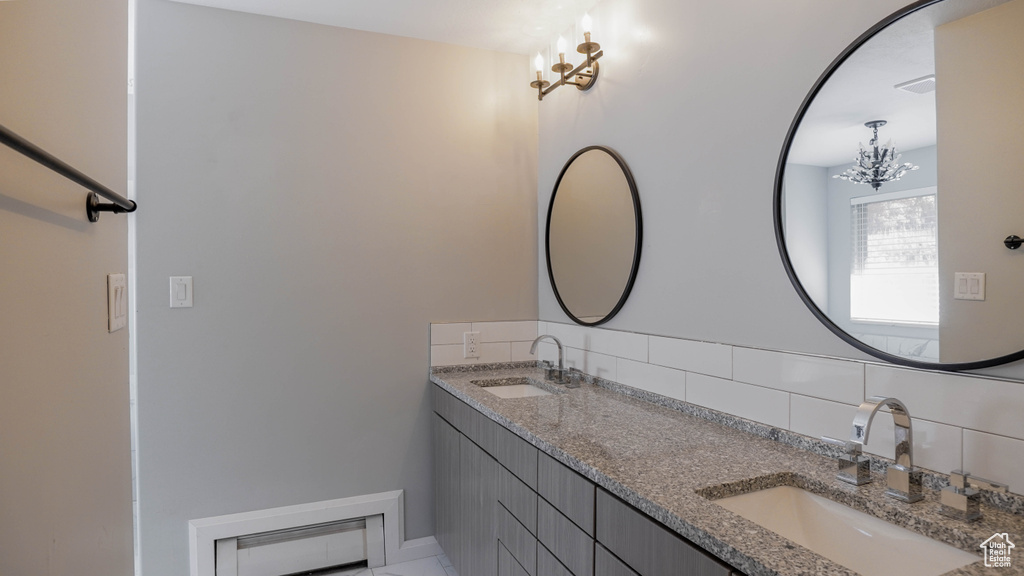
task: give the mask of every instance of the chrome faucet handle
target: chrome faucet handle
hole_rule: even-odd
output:
[[[999,493],[1005,493],[1009,490],[1007,485],[971,475],[967,472],[960,470],[955,470],[950,473],[950,485],[940,490],[940,513],[948,517],[964,521],[974,521],[981,517],[980,504],[981,490],[987,490]]]
[[[574,367],[570,367],[567,372],[568,372],[568,376],[565,384],[567,388],[577,388],[581,386],[580,382],[583,378],[583,374],[582,371]]]
[[[859,486],[871,482],[870,473],[870,458],[862,456],[862,445],[855,442],[846,441],[824,436],[820,439],[827,444],[841,448],[845,453],[838,458],[838,468],[837,479],[841,481]]]

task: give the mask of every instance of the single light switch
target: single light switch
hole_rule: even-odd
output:
[[[191,276],[180,276],[176,277],[170,277],[170,308],[188,308],[193,307],[193,280]]]
[[[985,301],[985,273],[966,273],[956,272],[955,276],[954,299],[964,300]]]
[[[126,326],[127,306],[126,279],[125,274],[109,274],[107,277],[108,295],[108,332],[114,332]]]

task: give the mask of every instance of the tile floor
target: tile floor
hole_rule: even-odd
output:
[[[364,568],[348,571],[342,571],[330,574],[333,576],[458,576],[446,555],[441,555],[372,569]]]

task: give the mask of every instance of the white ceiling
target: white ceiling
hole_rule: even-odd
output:
[[[562,32],[568,29],[600,0],[307,0],[174,0],[180,2],[355,29],[506,52],[529,55],[545,47]]]
[[[804,117],[790,151],[789,162],[826,167],[852,163],[859,143],[867,144],[872,132],[863,123],[873,120],[885,120],[889,123],[878,131],[881,143],[892,139],[900,152],[937,144],[935,92],[921,95],[895,90],[895,85],[935,73],[934,50],[934,28],[1003,3],[1008,0],[970,0],[942,2],[916,12],[900,20],[873,37],[844,62],[818,94]],[[938,78],[939,82],[956,80]]]

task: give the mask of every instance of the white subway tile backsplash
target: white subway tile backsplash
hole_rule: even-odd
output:
[[[728,345],[654,336],[649,336],[649,363],[722,378],[732,378],[733,364],[733,347]]]
[[[472,323],[432,323],[430,326],[430,339],[432,345],[451,344],[463,344],[463,334],[472,330]]]
[[[648,362],[648,336],[644,334],[609,330],[594,328],[588,328],[586,335],[586,350],[642,362]]]
[[[565,346],[576,348],[582,350],[587,349],[586,345],[586,328],[578,325],[571,325],[549,322],[545,334],[549,334],[557,338]]]
[[[686,372],[636,361],[619,358],[617,362],[617,382],[664,396],[685,401],[686,397]]]
[[[859,404],[864,399],[864,363],[846,361],[740,347],[736,347],[733,352],[733,378],[738,381],[795,393],[848,404]]]
[[[987,479],[1008,484],[1010,491],[1019,494],[1024,494],[1024,441],[970,430],[964,430],[963,447],[963,469]]]
[[[828,436],[842,440],[849,440],[852,421],[858,407],[794,394],[791,396],[790,429],[794,432],[814,437]],[[947,474],[960,466],[962,449],[961,437],[962,429],[915,418],[912,422],[914,442],[914,465]],[[894,425],[889,412],[879,412],[873,420],[869,436],[869,442],[864,448],[865,452],[890,459],[894,459]]]
[[[572,352],[570,356],[572,363],[567,362],[567,365],[572,366],[587,374],[618,382],[617,373],[616,357],[588,351],[581,351],[573,349],[568,349]]]
[[[789,429],[789,394],[780,391],[713,377],[689,373],[686,380],[686,401],[695,404],[780,428]]]
[[[535,356],[528,353],[531,343],[539,334],[552,334],[564,344],[566,365],[606,379],[813,437],[828,436],[847,439],[856,407],[867,395],[895,396],[906,403],[913,417],[915,464],[944,474],[958,467],[1010,485],[1013,492],[1024,493],[1024,383],[958,374],[938,373],[877,364],[673,338],[544,321],[431,323],[431,366],[538,360],[557,361],[557,347],[550,341],[541,342]],[[893,422],[888,412],[877,413],[865,452],[893,458]],[[481,331],[480,359],[463,359],[463,332]]]
[[[1024,384],[955,374],[943,374],[877,365],[867,365],[866,380],[866,396],[876,395],[896,397],[906,405],[912,416],[985,432],[1024,439],[1024,419],[1021,415],[1024,404]]]
[[[506,342],[498,343],[481,343],[479,347],[480,358],[464,358],[464,346],[461,344],[431,345],[431,366],[458,365],[477,364],[503,362],[509,362],[511,357],[510,343]]]
[[[857,406],[829,401],[795,394],[790,394],[790,431],[816,438],[826,436],[847,441],[850,435],[853,418],[857,410]]]
[[[530,354],[530,349],[533,341],[515,341],[510,342],[511,354],[510,359],[512,362],[527,361],[535,361],[540,359],[539,354],[540,350],[538,348],[538,355]]]
[[[499,321],[497,322],[474,322],[472,325],[474,331],[479,331],[481,336],[481,342],[524,341],[532,342],[537,336],[537,321]]]

